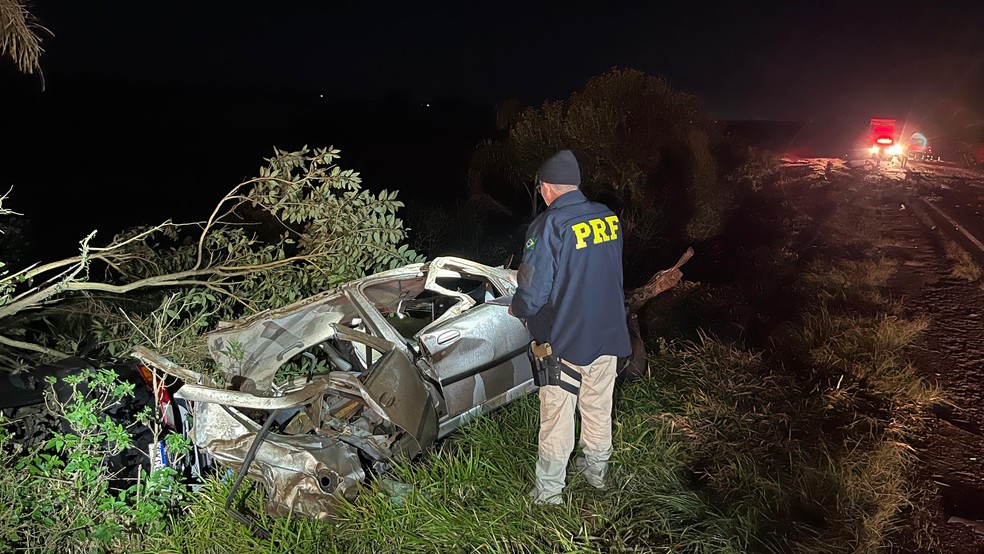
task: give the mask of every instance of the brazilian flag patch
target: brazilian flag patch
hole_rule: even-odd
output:
[[[532,236],[526,241],[525,245],[525,249],[529,251],[535,250],[534,249],[537,243],[537,238],[536,236]]]

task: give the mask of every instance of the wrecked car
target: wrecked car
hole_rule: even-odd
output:
[[[298,513],[321,519],[330,518],[338,497],[353,499],[368,472],[384,472],[395,459],[413,459],[464,423],[535,390],[527,350],[530,337],[523,323],[508,314],[508,302],[516,287],[515,272],[453,257],[442,257],[369,276],[292,304],[233,322],[225,322],[207,336],[208,349],[218,371],[211,375],[184,368],[148,348],[138,347],[133,354],[143,363],[184,381],[176,395],[192,406],[192,441],[219,462],[265,485],[270,514]]]

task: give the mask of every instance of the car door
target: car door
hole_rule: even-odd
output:
[[[449,413],[441,424],[440,437],[462,423],[466,415],[489,411],[533,389],[530,361],[526,354],[530,338],[522,321],[508,314],[508,306],[504,303],[482,303],[463,312],[459,315],[427,329],[417,337],[424,356],[438,378]]]

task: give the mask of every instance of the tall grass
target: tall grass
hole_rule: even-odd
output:
[[[853,523],[844,524],[832,539],[827,532],[813,549],[818,552],[836,551],[829,545],[847,543],[860,552],[879,551],[906,532],[904,539],[931,551],[935,541],[925,525],[916,524],[904,531],[900,526],[905,519],[919,520],[923,493],[911,485],[916,457],[908,442],[925,427],[932,405],[948,402],[938,385],[926,382],[908,359],[906,350],[927,327],[927,320],[904,318],[904,302],[883,294],[898,265],[885,257],[864,257],[857,260],[836,259],[813,268],[802,280],[816,300],[797,331],[798,345],[811,372],[813,386],[823,400],[828,423],[827,444],[839,448],[830,470],[844,485],[845,494],[838,497],[839,513],[856,515]],[[871,233],[861,233],[845,241],[848,250],[871,240]],[[872,219],[857,206],[850,211],[859,219]]]
[[[829,309],[839,313],[861,314],[900,313],[902,308],[900,304],[885,295],[884,291],[898,268],[898,262],[883,256],[855,260],[843,259],[834,261],[818,260],[803,275],[801,280],[812,303],[812,310]]]

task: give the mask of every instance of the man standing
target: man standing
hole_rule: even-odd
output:
[[[617,216],[604,205],[588,201],[578,187],[581,181],[578,163],[571,150],[563,150],[544,161],[538,171],[538,190],[548,207],[530,226],[518,275],[518,285],[509,312],[526,321],[534,342],[541,346],[538,357],[545,354],[542,344],[549,344],[550,355],[542,359],[559,369],[549,383],[539,388],[540,410],[539,444],[535,486],[530,493],[536,503],[561,504],[568,461],[574,447],[575,407],[581,414],[580,455],[574,463],[590,485],[603,490],[606,485],[607,466],[612,450],[612,397],[618,357],[629,355],[631,350],[624,303],[622,261],[622,237]]]

